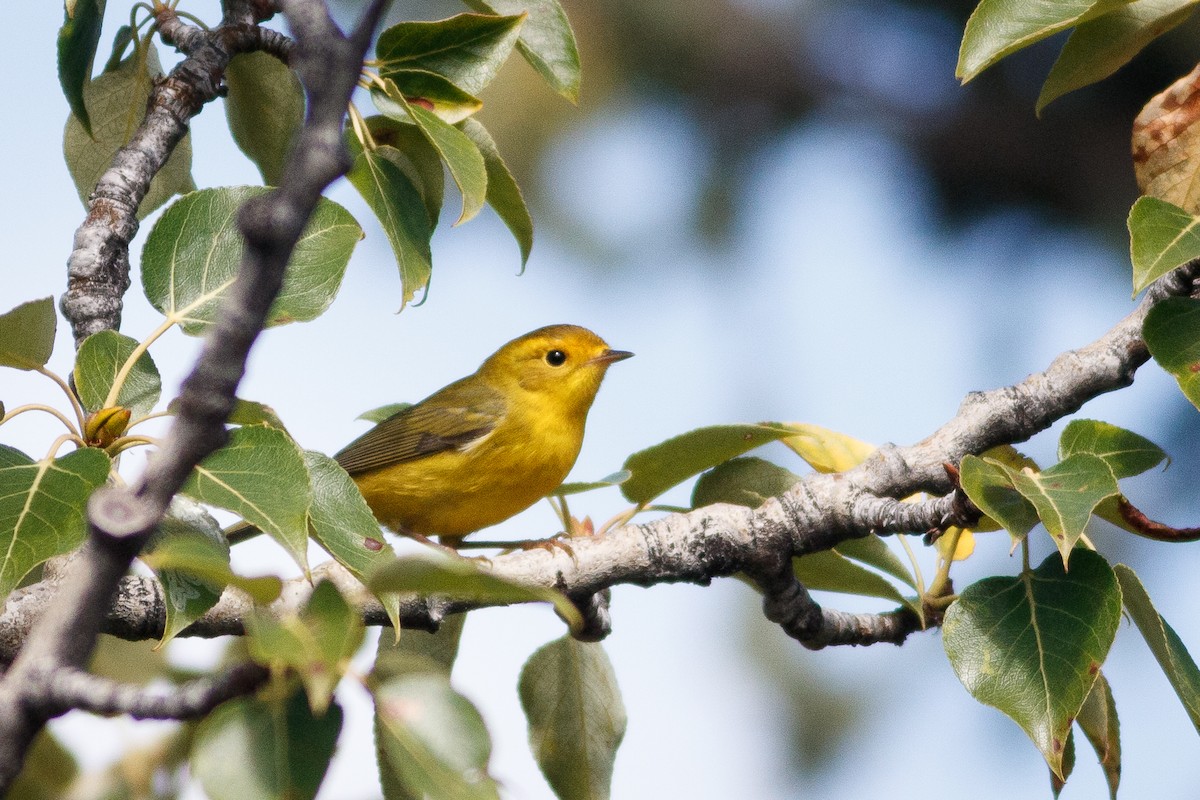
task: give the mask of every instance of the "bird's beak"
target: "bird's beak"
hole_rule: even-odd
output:
[[[626,351],[607,349],[603,352],[589,360],[589,363],[604,365],[606,366],[612,363],[632,357],[634,353]]]

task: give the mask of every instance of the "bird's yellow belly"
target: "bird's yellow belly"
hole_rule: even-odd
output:
[[[360,490],[379,521],[396,532],[459,537],[498,523],[529,507],[557,487],[567,475],[578,453],[579,445],[546,447],[544,442],[506,441],[492,436],[468,451],[450,451],[354,476]]]

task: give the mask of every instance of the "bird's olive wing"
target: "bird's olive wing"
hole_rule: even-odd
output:
[[[410,461],[441,452],[465,448],[492,431],[505,412],[503,396],[477,381],[465,379],[446,387],[419,403],[404,409],[381,422],[334,456],[337,462],[352,475]]]

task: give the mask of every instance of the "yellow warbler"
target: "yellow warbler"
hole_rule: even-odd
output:
[[[435,534],[452,541],[513,516],[554,490],[568,474],[581,449],[586,417],[609,365],[634,354],[612,349],[596,334],[577,325],[553,325],[533,331],[504,344],[473,374],[444,387],[422,401],[389,417],[334,456],[353,478],[378,520],[390,529],[422,539]]]

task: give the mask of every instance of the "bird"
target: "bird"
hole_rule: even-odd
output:
[[[531,506],[559,486],[574,465],[581,448],[587,416],[609,366],[634,355],[630,351],[614,350],[594,332],[576,325],[560,324],[539,328],[507,342],[484,361],[477,371],[386,418],[333,456],[355,482],[378,521],[391,531],[429,543],[435,535],[443,546],[458,547],[465,536],[499,523]]]

